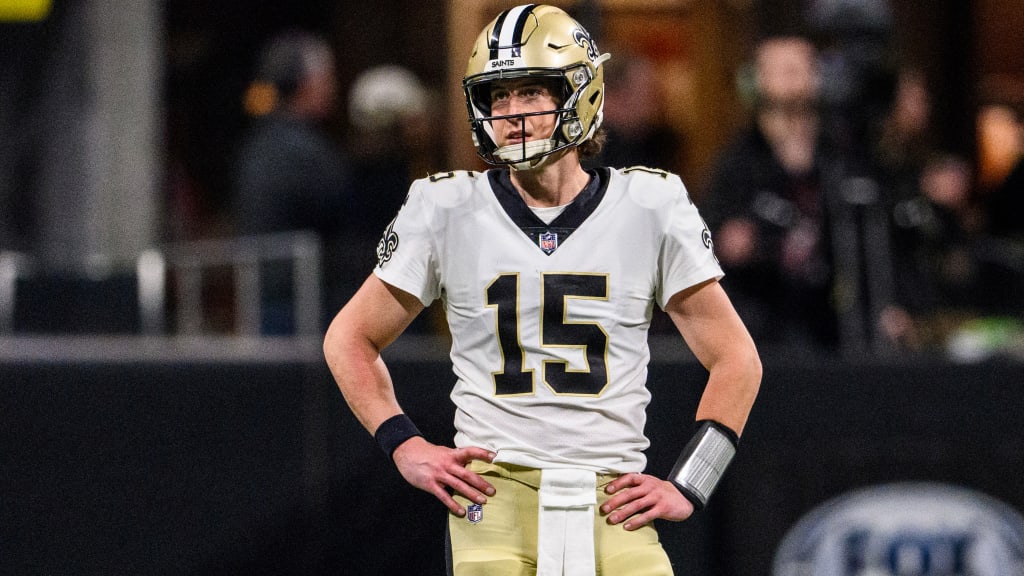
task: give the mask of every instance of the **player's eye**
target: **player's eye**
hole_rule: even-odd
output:
[[[500,88],[498,89],[493,89],[490,96],[492,105],[495,103],[506,102],[510,97],[510,92],[508,89]]]
[[[522,88],[518,91],[520,96],[524,98],[529,98],[531,99],[540,97],[545,95],[546,91],[543,87],[539,86],[527,86]]]

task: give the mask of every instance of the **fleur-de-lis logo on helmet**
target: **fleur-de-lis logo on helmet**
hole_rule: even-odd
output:
[[[585,49],[588,57],[592,62],[597,60],[600,54],[595,43],[587,31],[579,27],[573,30],[572,36],[577,45]]]

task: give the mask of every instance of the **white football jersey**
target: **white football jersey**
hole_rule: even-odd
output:
[[[577,467],[603,472],[638,472],[644,469],[646,407],[651,398],[645,384],[649,359],[647,335],[655,303],[663,307],[674,293],[723,274],[713,253],[710,235],[678,176],[645,168],[594,170],[590,185],[548,226],[532,213],[512,186],[507,170],[444,173],[414,182],[404,205],[380,242],[375,274],[383,281],[418,297],[425,305],[442,298],[453,341],[451,355],[457,381],[450,395],[455,405],[456,446],[478,446],[497,452],[499,461],[538,468]]]

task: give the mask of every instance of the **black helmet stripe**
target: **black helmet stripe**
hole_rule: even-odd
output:
[[[520,48],[522,40],[522,36],[527,20],[535,6],[534,4],[527,4],[504,11],[497,18],[490,37],[489,46],[490,51],[489,59],[494,60],[499,58],[516,57],[520,56]]]
[[[492,30],[488,44],[489,50],[489,60],[497,59],[498,55],[499,35],[505,20],[511,10],[506,10],[499,14]]]

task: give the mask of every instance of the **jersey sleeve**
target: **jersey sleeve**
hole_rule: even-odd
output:
[[[377,247],[377,263],[373,273],[381,280],[418,298],[427,307],[439,296],[440,290],[437,271],[435,245],[432,238],[429,223],[431,208],[423,186],[423,181],[419,180],[412,184],[406,200],[393,221],[388,225]]]
[[[720,279],[724,274],[714,254],[710,231],[699,213],[697,206],[692,202],[681,180],[674,175],[669,179],[678,189],[669,212],[665,238],[659,255],[660,281],[656,296],[658,305],[664,308],[671,297],[677,293],[709,279]]]

